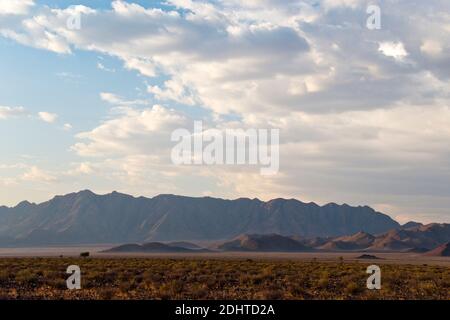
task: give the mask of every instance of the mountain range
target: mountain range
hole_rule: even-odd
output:
[[[347,252],[352,251],[363,252],[410,252],[425,253],[428,255],[445,256],[449,256],[450,224],[434,224],[423,225],[407,228],[393,229],[385,233],[374,235],[361,231],[349,236],[322,238],[287,237],[273,234],[269,235],[244,235],[218,245],[217,249],[223,251],[255,251],[262,252],[266,251],[279,252],[304,252],[311,251],[334,252]]]
[[[104,195],[98,195],[88,190],[55,197],[48,201],[38,204],[23,201],[14,207],[0,207],[0,246],[38,246],[45,245],[123,243],[135,242],[142,243],[151,241],[216,240],[224,240],[231,239],[243,234],[278,234],[284,236],[298,235],[304,237],[333,237],[353,234],[359,231],[375,234],[402,227],[390,217],[367,206],[355,207],[331,203],[323,206],[312,203],[306,203],[293,199],[276,199],[265,202],[258,199],[241,198],[234,200],[229,200],[207,197],[196,198],[172,195],[160,195],[152,198],[136,197],[116,192]]]
[[[450,224],[442,224],[432,223],[434,224],[422,225],[408,228],[392,229],[385,233],[377,235],[372,235],[365,232],[359,232],[353,235],[349,236],[338,237],[330,240],[316,248],[328,251],[372,251],[377,252],[381,251],[410,252],[425,252],[435,248],[450,240]]]
[[[353,207],[348,205],[329,204],[322,206],[293,199],[277,199],[266,201],[244,198],[229,200],[207,197],[196,198],[172,195],[160,195],[153,198],[136,197],[116,192],[100,196],[87,190],[56,197],[46,202],[37,204],[24,201],[13,207],[0,207],[0,246],[34,246],[92,244],[121,244],[108,252],[173,252],[244,251],[271,252],[295,252],[318,251],[416,252],[431,255],[447,255],[450,238],[450,224],[425,224],[411,222],[401,225],[386,215],[366,206]],[[205,249],[191,242],[208,242],[216,244]]]

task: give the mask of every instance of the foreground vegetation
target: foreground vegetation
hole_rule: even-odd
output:
[[[339,261],[334,262],[223,260],[190,260],[129,258],[123,259],[77,258],[9,258],[0,260],[0,299],[445,299],[450,300],[450,268],[442,266],[412,265],[380,265],[382,270],[382,290],[366,290],[366,267],[370,264],[366,263]],[[65,272],[69,265],[79,265],[82,273],[82,290],[67,290],[66,283],[68,276]]]

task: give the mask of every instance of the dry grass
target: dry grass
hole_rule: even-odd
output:
[[[9,258],[0,260],[0,299],[445,299],[450,300],[450,268],[443,266],[409,265],[381,265],[382,273],[382,290],[366,290],[366,280],[369,275],[365,273],[368,263],[338,261],[334,262],[298,261],[211,260],[124,258],[113,259],[89,258]],[[65,281],[68,276],[65,272],[67,267],[72,264],[80,265],[82,273],[82,290],[74,291],[67,290]]]

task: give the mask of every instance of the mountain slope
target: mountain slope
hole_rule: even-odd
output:
[[[436,248],[425,253],[425,255],[432,256],[450,257],[450,242],[446,242],[448,243],[445,243]]]
[[[319,247],[319,249],[325,250],[336,251],[342,251],[363,250],[372,245],[375,239],[374,236],[365,232],[359,232],[351,236],[345,236],[334,239]]]
[[[13,208],[0,207],[0,245],[38,245],[61,244],[102,243],[119,243],[160,241],[205,240],[217,240],[232,239],[241,234],[267,234],[276,233],[282,235],[320,236],[324,237],[348,235],[360,231],[375,234],[399,227],[399,224],[386,215],[379,213],[368,207],[353,207],[346,205],[329,204],[324,206],[319,206],[313,203],[304,203],[297,200],[276,199],[266,202],[255,199],[246,199],[226,200],[207,197],[195,198],[170,195],[161,195],[153,198],[135,197],[115,192],[105,195],[97,195],[87,190],[56,197],[49,201],[39,204],[24,202]]]

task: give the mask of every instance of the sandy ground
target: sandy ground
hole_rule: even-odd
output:
[[[85,245],[83,246],[51,247],[31,248],[0,248],[0,258],[17,257],[54,257],[63,256],[78,257],[81,252],[90,252],[90,255],[95,258],[126,258],[130,257],[149,258],[195,259],[241,259],[270,260],[298,260],[311,261],[315,259],[319,261],[337,261],[341,257],[346,261],[350,261],[373,262],[377,264],[416,264],[441,265],[450,267],[450,257],[430,257],[415,253],[369,253],[381,259],[356,259],[364,252],[322,252],[300,253],[270,253],[248,252],[224,252],[202,253],[102,253],[100,252],[110,248],[115,245]]]

